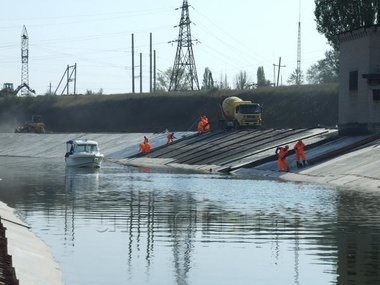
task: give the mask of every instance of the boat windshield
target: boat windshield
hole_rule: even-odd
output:
[[[75,152],[87,152],[91,153],[99,151],[98,150],[98,146],[94,144],[78,144],[77,146],[76,144]]]
[[[242,105],[238,106],[238,112],[244,114],[257,114],[261,112],[261,108],[260,105],[256,104],[249,104],[245,105]]]

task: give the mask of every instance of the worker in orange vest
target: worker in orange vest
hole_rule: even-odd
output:
[[[289,149],[288,145],[284,146],[286,147],[277,147],[275,153],[277,154],[278,160],[277,167],[278,165],[278,171],[283,171],[288,172],[289,170],[289,169],[286,157],[287,154]]]
[[[297,163],[297,167],[299,168],[303,166],[306,166],[307,164],[305,153],[304,151],[305,145],[302,140],[299,140],[294,146],[296,162]],[[301,161],[302,158],[302,163]]]
[[[202,116],[203,123],[203,127],[204,131],[209,131],[210,129],[209,121],[207,117],[206,116]]]
[[[174,132],[172,132],[168,134],[167,137],[167,144],[171,143],[172,142],[173,142],[174,137],[175,139]]]
[[[151,148],[151,144],[146,136],[144,136],[144,141],[139,146],[139,152],[147,153],[150,152]]]
[[[204,132],[204,128],[203,127],[204,123],[202,119],[202,116],[199,121],[197,126],[197,130],[199,134]]]
[[[149,153],[151,150],[151,144],[148,140],[148,142],[144,143],[144,151],[145,153]]]
[[[151,148],[151,146],[150,142],[146,142],[148,143],[141,143],[139,146],[139,152],[147,153],[150,152]]]
[[[209,122],[207,117],[203,115],[203,116],[200,117],[200,121],[198,123],[198,128],[197,126],[198,133],[202,133],[206,131],[209,131],[210,129],[210,127]]]

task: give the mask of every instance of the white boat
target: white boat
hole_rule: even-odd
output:
[[[65,157],[66,166],[75,167],[91,167],[96,168],[100,167],[104,159],[104,155],[100,153],[97,141],[87,140],[71,140],[66,142],[66,146],[67,150]]]

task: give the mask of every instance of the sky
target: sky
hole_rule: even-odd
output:
[[[40,95],[50,90],[57,91],[57,95],[62,94],[66,76],[58,89],[60,82],[68,66],[77,66],[76,92],[84,94],[89,90],[96,93],[102,90],[103,94],[132,93],[132,34],[134,35],[135,73],[135,92],[140,92],[140,54],[142,54],[142,92],[149,92],[149,72],[150,34],[152,34],[152,49],[156,51],[156,72],[164,72],[173,66],[176,54],[180,17],[183,0],[142,0],[138,1],[124,0],[67,0],[63,1],[39,0],[14,0],[3,3],[0,21],[0,84],[11,82],[16,87],[21,84],[21,33],[25,24],[29,38],[29,57],[28,66],[30,87]],[[314,14],[314,0],[267,0],[263,1],[241,0],[232,1],[218,0],[188,0],[192,39],[194,41],[193,50],[199,83],[201,86],[205,67],[210,69],[216,82],[227,76],[228,83],[232,88],[237,76],[241,71],[245,71],[250,82],[257,82],[257,67],[263,67],[266,78],[272,82],[277,80],[278,67],[281,57],[280,84],[286,85],[289,77],[297,68],[298,23],[301,22],[301,69],[304,75],[311,65],[324,58],[324,53],[331,49],[325,37],[317,32]],[[73,91],[74,86],[71,82],[68,90]]]

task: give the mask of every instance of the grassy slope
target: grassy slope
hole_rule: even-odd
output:
[[[263,125],[268,128],[313,127],[319,125],[332,126],[338,123],[338,85],[309,85],[259,88],[254,90],[240,90],[200,92],[175,92],[156,94],[133,94],[70,96],[41,96],[25,98],[0,98],[0,132],[13,131],[16,126],[21,125],[30,118],[33,113],[42,115],[47,129],[56,132],[152,132],[167,129],[175,131],[188,130],[196,122],[200,115],[206,115],[210,118],[212,128],[217,128],[219,115],[219,103],[222,96],[238,96],[243,99],[260,103],[264,106],[263,119]],[[196,124],[190,129],[195,130]]]

